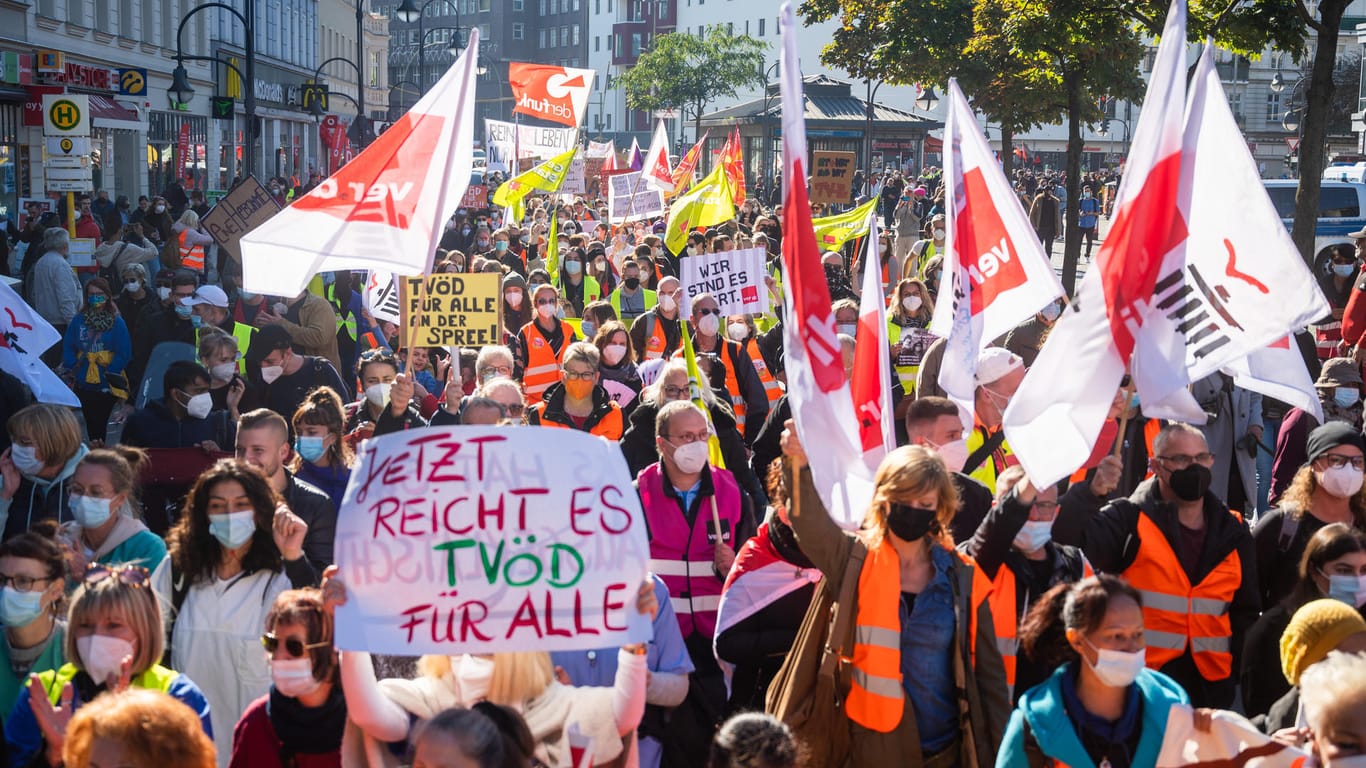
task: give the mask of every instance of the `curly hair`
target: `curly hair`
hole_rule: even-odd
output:
[[[1277,504],[1286,514],[1294,514],[1297,518],[1312,508],[1312,497],[1319,484],[1311,462],[1299,468],[1290,485],[1282,494]],[[1366,484],[1348,500],[1354,523],[1357,528],[1366,530]]]
[[[179,768],[214,768],[216,764],[214,742],[204,733],[204,725],[190,707],[165,693],[141,688],[130,688],[120,692],[101,695],[77,710],[67,726],[62,752],[63,763],[70,768],[88,768],[96,740],[105,739],[118,743],[128,764],[142,766],[175,766]]]
[[[800,755],[796,741],[789,727],[769,714],[754,712],[736,714],[721,726],[712,742],[707,768],[795,768],[799,763]]]
[[[168,553],[174,574],[186,577],[191,585],[212,581],[218,565],[223,561],[223,547],[211,533],[207,510],[211,492],[218,484],[231,481],[240,483],[252,503],[256,525],[249,550],[242,560],[243,570],[248,573],[264,570],[281,570],[282,556],[274,542],[272,531],[274,511],[281,500],[259,469],[241,460],[223,458],[199,476],[187,496],[179,518],[167,536]]]

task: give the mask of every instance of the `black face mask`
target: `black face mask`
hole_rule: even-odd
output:
[[[1185,469],[1172,471],[1168,480],[1168,484],[1173,493],[1181,500],[1191,502],[1200,500],[1209,489],[1212,481],[1212,475],[1210,469],[1198,463],[1193,463]]]
[[[922,538],[933,530],[937,531],[939,526],[936,520],[938,510],[921,508],[902,504],[890,503],[887,515],[887,527],[891,532],[904,541],[913,542]]]
[[[626,277],[623,281],[626,288],[633,290],[638,289],[641,280],[637,277]]]

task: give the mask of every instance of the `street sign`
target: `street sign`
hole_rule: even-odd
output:
[[[84,180],[49,180],[46,185],[47,192],[88,192],[92,187],[92,182],[88,177]]]
[[[215,96],[211,98],[211,117],[215,120],[234,120],[234,100],[230,97],[221,97]]]
[[[48,137],[46,141],[47,155],[52,156],[81,156],[90,154],[90,139],[86,137]]]
[[[89,183],[91,179],[91,170],[89,166],[79,167],[61,167],[46,165],[44,168],[44,174],[49,183],[53,181],[84,181]]]
[[[89,136],[89,100],[87,95],[66,93],[64,94],[45,94],[42,101],[43,105],[44,136]]]
[[[78,169],[87,168],[90,163],[88,156],[54,156],[47,158],[44,164],[45,168],[52,169]]]

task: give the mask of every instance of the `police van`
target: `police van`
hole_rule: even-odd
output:
[[[1348,234],[1366,228],[1366,186],[1358,172],[1356,181],[1334,177],[1332,181],[1327,178],[1321,182],[1318,219],[1315,231],[1314,263],[1317,267],[1327,261],[1326,250],[1339,243],[1351,244]],[[1271,200],[1288,231],[1292,229],[1298,180],[1264,180],[1264,185]],[[1325,170],[1324,176],[1344,171],[1343,167],[1332,166]]]

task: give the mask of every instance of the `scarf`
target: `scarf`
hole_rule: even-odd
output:
[[[297,699],[285,696],[272,687],[267,705],[267,716],[282,746],[282,755],[307,754],[328,754],[340,751],[347,714],[344,696],[340,684],[334,684],[327,700],[322,706],[315,708],[304,707]]]
[[[82,313],[84,322],[86,326],[90,331],[99,333],[108,331],[113,328],[115,315],[114,313],[102,308],[88,308]]]

